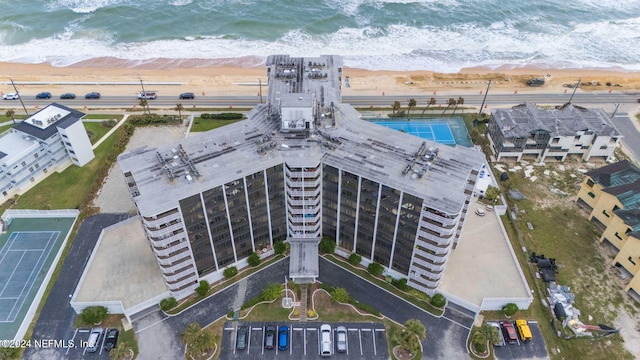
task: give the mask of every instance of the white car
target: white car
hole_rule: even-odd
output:
[[[324,324],[320,326],[321,335],[320,342],[321,340],[320,349],[321,357],[328,357],[332,355],[331,332],[331,328],[329,324]]]
[[[15,100],[19,99],[19,94],[17,93],[8,93],[3,96],[4,101],[5,100]]]
[[[150,100],[158,98],[155,92],[142,92],[144,93],[140,93],[137,95],[138,99],[145,99]]]
[[[475,215],[481,216],[481,217],[486,215],[486,211],[482,209],[476,209],[475,213],[477,214]]]

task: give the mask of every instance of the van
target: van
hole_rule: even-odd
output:
[[[156,93],[154,92],[142,92],[137,95],[138,99],[156,99],[157,97]]]
[[[528,341],[532,340],[532,334],[529,326],[527,321],[522,319],[518,319],[520,320],[516,320],[516,325],[518,329],[518,332],[522,341]]]
[[[320,328],[321,332],[321,347],[320,345],[321,352],[321,356],[324,357],[328,357],[332,355],[331,333],[331,329],[330,325],[326,324],[322,324]]]
[[[92,329],[89,338],[87,342],[87,346],[86,351],[92,353],[97,351],[100,346],[100,339],[104,330],[100,327],[99,327]]]

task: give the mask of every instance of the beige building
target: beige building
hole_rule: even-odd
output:
[[[602,231],[600,242],[604,242],[618,252],[611,264],[620,268],[625,276],[633,278],[624,290],[640,302],[640,169],[625,160],[586,173],[586,177],[582,184],[577,197],[577,204],[589,213],[589,219],[595,223]]]

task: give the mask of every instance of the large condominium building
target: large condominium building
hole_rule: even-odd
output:
[[[578,156],[584,161],[588,161],[593,157],[607,160],[611,159],[622,136],[621,135],[603,109],[589,109],[574,105],[569,103],[554,109],[542,109],[531,103],[526,103],[507,109],[497,109],[492,112],[488,127],[488,133],[492,152],[498,162],[503,158],[515,158],[516,162],[524,158],[542,162],[549,158],[563,161],[569,156]]]
[[[578,194],[577,199],[577,204],[589,213],[589,219],[593,221],[602,232],[600,241],[606,244],[617,253],[612,263],[624,272],[631,280],[627,285],[625,290],[640,303],[640,169],[635,166],[628,161],[625,160],[587,172]]]
[[[94,158],[91,144],[81,119],[85,114],[62,105],[53,103],[27,118],[0,135],[0,202],[16,194],[21,194],[36,184],[54,171],[61,171],[71,164],[83,166]]]
[[[350,105],[341,103],[342,59],[332,56],[297,58],[282,55],[268,57],[269,96],[266,104],[257,105],[248,115],[248,119],[205,133],[191,135],[181,142],[155,148],[141,148],[120,156],[118,160],[168,288],[176,298],[190,294],[200,279],[216,279],[227,266],[244,266],[251,252],[270,253],[275,241],[291,242],[290,277],[299,282],[313,281],[318,275],[317,244],[324,235],[336,241],[338,254],[359,253],[364,261],[381,263],[390,275],[407,278],[410,285],[432,294],[439,287],[450,252],[455,248],[484,158],[483,154],[471,148],[445,146],[361,120],[359,114]]]

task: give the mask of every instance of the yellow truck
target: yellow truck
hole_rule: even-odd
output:
[[[518,330],[518,332],[522,341],[528,341],[532,340],[532,334],[529,326],[527,321],[522,319],[518,319],[520,320],[516,320],[516,326]]]

